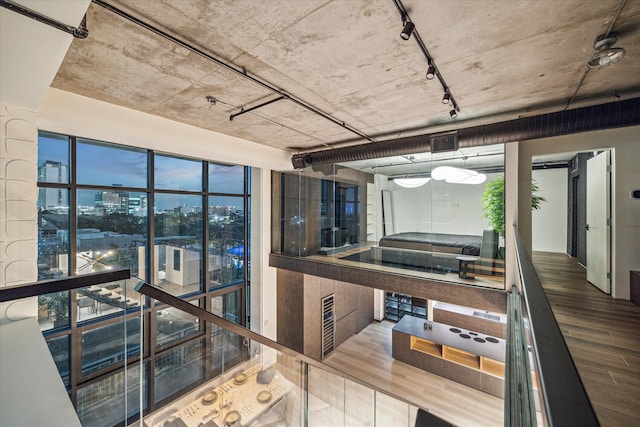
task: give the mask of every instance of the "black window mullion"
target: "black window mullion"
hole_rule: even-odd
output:
[[[69,275],[71,275],[75,272],[77,265],[76,255],[77,245],[77,197],[76,174],[76,137],[70,137],[70,148],[69,187],[68,185],[69,191],[69,222],[68,226],[69,234],[69,257],[68,261],[69,269]]]
[[[201,273],[202,286],[201,291],[206,295],[209,289],[208,277],[209,261],[209,223],[208,219],[209,211],[209,195],[208,197],[209,186],[208,173],[209,161],[202,161],[202,171],[203,207],[202,222],[203,220],[202,228],[203,232],[202,241],[202,275]]]
[[[69,215],[68,234],[69,238],[68,255],[68,274],[71,275],[76,271],[77,265],[76,253],[77,249],[77,200],[76,177],[76,137],[69,137],[69,145],[70,143],[69,152],[70,156],[68,169],[69,175],[68,197],[69,203]],[[78,386],[82,379],[81,370],[81,335],[77,328],[74,315],[74,322],[70,322],[70,333],[69,337],[70,341],[70,396],[73,403],[77,408],[78,401],[77,398]],[[70,315],[72,308],[70,306]]]
[[[238,302],[243,308],[242,325],[247,326],[247,320],[250,314],[250,304],[248,292],[247,293],[249,282],[249,271],[248,260],[250,248],[250,232],[249,227],[250,221],[249,198],[250,191],[249,187],[251,168],[245,165],[244,170],[244,182],[243,207],[244,211],[243,226],[243,243],[244,247],[243,254],[243,281],[244,285],[241,293],[241,301]]]
[[[147,214],[148,219],[147,226],[147,247],[145,251],[146,255],[146,276],[144,279],[147,283],[154,284],[156,280],[153,260],[155,259],[155,185],[154,162],[154,152],[148,149],[147,166],[148,195]],[[148,330],[149,335],[145,341],[149,345],[148,358],[148,364],[147,399],[149,411],[155,410],[155,362],[157,346],[157,308],[153,299],[148,297],[144,297],[149,307],[148,314]],[[144,415],[144,412],[141,408],[141,419]]]

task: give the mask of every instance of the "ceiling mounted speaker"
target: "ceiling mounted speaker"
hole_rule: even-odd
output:
[[[594,43],[594,48],[596,52],[587,62],[587,67],[594,69],[599,69],[606,68],[621,61],[626,53],[624,49],[620,48],[615,48],[611,47],[617,42],[617,37],[613,34],[607,35],[609,36],[601,35],[597,37]]]

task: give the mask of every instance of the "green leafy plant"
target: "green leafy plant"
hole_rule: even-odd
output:
[[[39,296],[38,299],[40,305],[46,306],[47,310],[53,314],[54,318],[54,327],[64,326],[68,324],[69,312],[69,291],[63,291]]]
[[[498,176],[494,180],[487,183],[482,199],[482,207],[483,213],[482,217],[488,219],[491,226],[501,237],[505,237],[505,212],[504,208],[505,202],[505,182],[503,176]],[[536,210],[540,208],[541,204],[547,200],[545,198],[536,194],[540,190],[533,179],[531,184],[532,202],[532,209]]]

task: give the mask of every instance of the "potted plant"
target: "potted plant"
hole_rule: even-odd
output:
[[[487,183],[485,189],[482,199],[483,218],[487,218],[492,228],[498,233],[501,238],[505,238],[505,182],[503,176],[497,176],[494,180]],[[545,198],[536,194],[540,190],[533,179],[531,183],[532,205],[532,209],[536,210],[540,208],[541,204],[547,200]],[[504,250],[504,248],[499,249]]]
[[[46,306],[48,312],[54,316],[53,324],[54,328],[62,327],[68,325],[69,321],[69,291],[64,291],[43,295],[39,297],[39,304]]]

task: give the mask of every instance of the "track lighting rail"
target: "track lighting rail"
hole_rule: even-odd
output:
[[[369,136],[363,132],[337,119],[306,102],[291,95],[267,82],[249,74],[244,67],[239,68],[215,57],[194,46],[171,35],[164,31],[149,24],[102,0],[92,0],[92,2],[149,31],[175,44],[248,80],[282,97],[317,115],[370,142],[377,142],[374,138]]]
[[[426,58],[428,65],[427,79],[431,80],[433,74],[438,79],[442,86],[444,93],[449,95],[449,101],[453,107],[454,111],[459,112],[460,110],[459,106],[444,79],[427,48],[414,25],[411,29],[409,36],[410,36],[412,33],[420,49]],[[407,22],[412,22],[401,0],[393,0],[393,1],[401,16],[402,21],[405,26]],[[403,29],[401,36],[404,40],[408,40],[409,37],[402,36],[407,31]],[[449,113],[454,118],[458,114]]]

